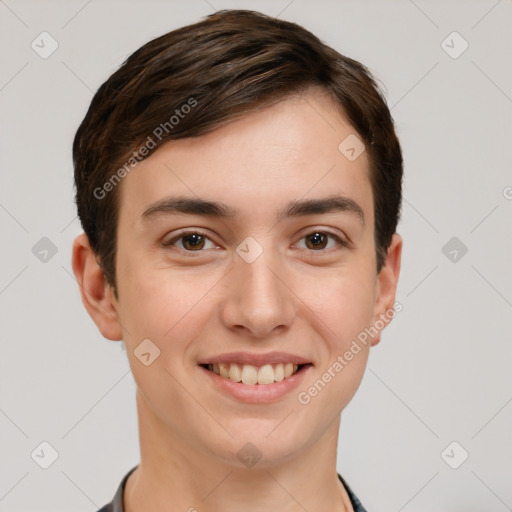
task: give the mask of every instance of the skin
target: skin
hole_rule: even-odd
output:
[[[287,99],[202,136],[167,143],[125,177],[121,185],[116,268],[120,300],[115,300],[84,234],[77,237],[73,249],[73,266],[84,304],[104,338],[124,341],[136,384],[141,453],[141,464],[128,480],[124,495],[126,512],[198,509],[202,511],[289,511],[352,510],[349,498],[336,474],[336,456],[341,414],[361,383],[371,346],[380,342],[380,332],[306,405],[298,403],[297,392],[307,390],[350,346],[355,337],[393,307],[400,266],[402,239],[395,233],[382,271],[376,272],[373,200],[366,152],[351,162],[337,149],[341,141],[356,131],[341,117],[330,97],[315,87],[299,97]],[[308,358],[313,364],[300,387],[271,404],[245,404],[220,394],[196,363],[203,357],[231,351],[262,353],[274,350],[286,351]],[[195,214],[164,214],[142,223],[141,214],[154,202],[172,194],[226,203],[238,213],[230,220]],[[277,220],[275,213],[291,200],[324,198],[333,194],[352,198],[364,211],[364,224],[353,212],[332,212]],[[177,239],[172,247],[161,244],[176,237],[182,228],[200,229],[210,236],[201,250],[190,250],[190,239]],[[250,235],[263,247],[263,254],[249,264],[235,252],[238,245]],[[162,351],[149,367],[141,363],[133,351],[147,337]],[[261,460],[251,468],[245,467],[236,454],[249,441],[263,454]],[[318,249],[307,235],[317,232],[335,234],[350,242],[347,248],[332,240]]]

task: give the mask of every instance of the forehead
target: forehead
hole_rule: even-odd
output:
[[[290,200],[337,195],[351,198],[361,206],[367,218],[372,218],[372,197],[366,151],[357,156],[361,148],[354,128],[343,118],[332,99],[325,92],[311,90],[302,95],[288,98],[270,107],[247,114],[240,119],[202,136],[170,141],[140,163],[123,180],[120,192],[120,216],[134,223],[151,204],[168,195],[197,197],[227,204],[243,218],[248,220],[258,213],[260,220],[266,211],[269,215]]]

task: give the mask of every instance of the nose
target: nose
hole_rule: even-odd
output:
[[[230,274],[230,281],[225,291],[225,299],[222,303],[221,314],[222,321],[227,328],[257,338],[265,338],[280,331],[286,331],[292,324],[296,314],[296,299],[291,289],[293,284],[287,282],[284,267],[270,255],[270,251],[264,251],[254,262],[248,263],[239,257],[235,257],[235,269]]]

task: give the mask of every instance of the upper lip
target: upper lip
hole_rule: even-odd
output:
[[[274,351],[273,352],[261,353],[237,352],[232,352],[210,356],[210,357],[203,358],[197,363],[200,365],[226,363],[237,363],[258,366],[262,366],[267,364],[290,363],[299,365],[312,363],[308,359],[291,353]]]

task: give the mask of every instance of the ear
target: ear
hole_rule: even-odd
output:
[[[376,289],[376,299],[375,306],[374,325],[385,324],[374,337],[371,342],[371,346],[375,345],[380,341],[382,329],[391,322],[392,316],[388,313],[394,309],[396,289],[397,287],[401,264],[402,242],[401,236],[396,233],[392,236],[392,240],[387,252],[387,258],[377,278]]]
[[[74,274],[78,283],[83,304],[91,317],[104,337],[113,341],[117,341],[123,339],[123,334],[121,326],[118,320],[117,302],[115,298],[111,287],[107,282],[101,268],[97,262],[96,256],[90,246],[88,238],[85,234],[81,234],[75,240],[73,244],[72,255],[72,266]]]

